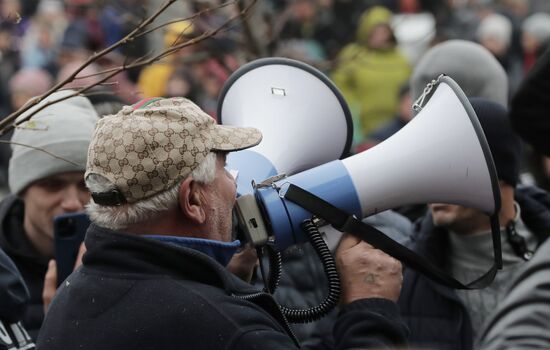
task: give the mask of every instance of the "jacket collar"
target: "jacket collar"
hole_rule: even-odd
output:
[[[83,258],[83,264],[86,269],[94,269],[107,271],[117,274],[137,274],[166,275],[184,279],[190,279],[202,283],[215,286],[224,289],[228,294],[243,295],[259,292],[254,287],[238,278],[229,272],[219,263],[204,253],[188,247],[179,246],[140,236],[111,230],[91,224],[86,234],[85,243],[87,251]]]

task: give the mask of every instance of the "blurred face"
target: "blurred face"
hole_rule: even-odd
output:
[[[431,211],[434,225],[437,227],[441,227],[460,234],[472,234],[486,231],[490,229],[490,222],[484,213],[476,209],[466,207],[457,205],[439,204],[430,204],[429,207]]]
[[[498,56],[503,56],[506,52],[508,48],[507,49],[506,43],[503,42],[495,38],[491,37],[485,37],[480,40],[481,45],[482,45],[490,51],[493,55]]]
[[[64,213],[76,212],[84,210],[84,205],[88,203],[90,199],[90,194],[85,185],[83,176],[84,172],[69,172],[55,175],[39,180],[33,183],[23,192],[22,196],[25,206],[24,223],[24,227],[27,234],[37,250],[46,256],[53,256],[53,218]]]
[[[539,43],[537,39],[533,36],[527,32],[523,32],[522,35],[521,42],[523,50],[527,53],[535,53],[539,46]]]
[[[380,24],[375,27],[370,34],[368,44],[370,48],[377,49],[387,49],[393,46],[391,29],[388,25]]]
[[[232,240],[232,210],[236,200],[236,183],[234,178],[225,168],[226,154],[217,154],[216,169],[216,175],[215,180],[211,183],[206,185],[208,201],[207,223],[211,232],[215,232],[219,239],[223,241],[228,242]]]

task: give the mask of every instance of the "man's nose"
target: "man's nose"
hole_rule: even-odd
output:
[[[61,204],[62,209],[67,212],[73,212],[82,211],[84,208],[84,206],[80,199],[80,194],[78,188],[75,186],[68,186],[65,190],[63,194],[63,198]]]

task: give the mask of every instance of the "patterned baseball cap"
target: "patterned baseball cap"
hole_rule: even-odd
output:
[[[106,116],[98,122],[88,151],[86,178],[91,174],[97,174],[106,178],[116,186],[115,190],[105,193],[91,193],[95,203],[102,205],[118,205],[140,201],[170,188],[187,176],[203,161],[209,152],[216,151],[224,152],[242,150],[256,145],[263,139],[258,129],[220,125],[190,100],[183,98],[154,98],[140,101],[132,106],[126,106],[115,115]]]

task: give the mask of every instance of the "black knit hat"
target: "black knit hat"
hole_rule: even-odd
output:
[[[499,179],[510,185],[515,187],[518,181],[523,151],[523,145],[521,139],[512,129],[509,120],[507,110],[499,104],[484,98],[474,97],[469,100],[479,120],[485,135],[491,151]]]

